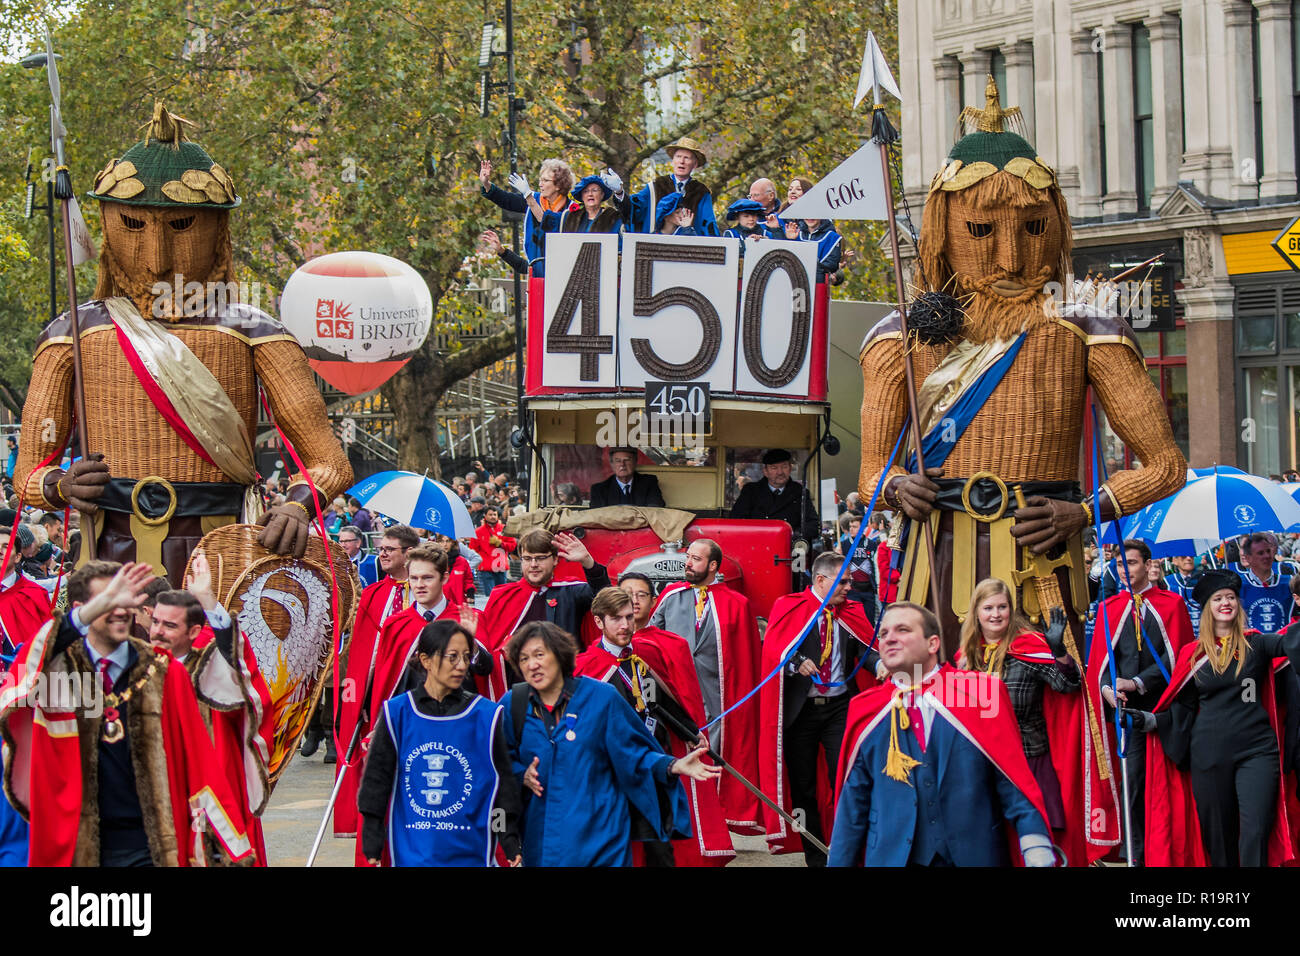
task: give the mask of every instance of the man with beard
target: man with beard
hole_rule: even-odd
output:
[[[721,547],[711,539],[701,538],[691,542],[686,552],[682,581],[668,586],[661,594],[649,623],[678,635],[690,643],[707,718],[711,722],[741,700],[758,683],[761,648],[755,614],[746,596],[716,581],[723,557]],[[753,698],[708,729],[713,749],[750,781],[757,784],[758,701]],[[725,775],[719,790],[730,828],[743,832],[759,832],[758,800],[731,775]]]
[[[884,503],[908,518],[898,599],[927,603],[935,574],[945,651],[952,654],[958,637],[957,613],[965,613],[976,580],[991,576],[1017,582],[1019,545],[1061,562],[1042,583],[1046,592],[1056,586],[1076,636],[1084,633],[1078,617],[1089,603],[1080,532],[1096,518],[1078,486],[1083,420],[1090,386],[1112,427],[1143,467],[1113,471],[1099,493],[1102,522],[1130,513],[1181,488],[1187,472],[1158,391],[1149,379],[1134,333],[1124,321],[1081,304],[1056,302],[1048,283],[1063,284],[1069,272],[1070,220],[1056,177],[1023,138],[1003,128],[1006,117],[990,76],[985,109],[964,112],[977,126],[954,146],[945,169],[932,181],[919,243],[919,260],[928,309],[913,307],[908,322],[913,341],[904,343],[897,313],[870,330],[859,357],[863,372],[861,495],[869,497],[909,419],[904,351],[914,370],[926,474],[919,474],[910,444],[885,476]],[[1046,619],[1034,582],[1026,578],[1017,587],[1017,603],[1031,619]],[[937,567],[929,567],[924,521],[933,529]],[[1017,490],[1026,497],[1026,507],[1017,508]]]
[[[331,426],[302,348],[279,322],[253,306],[231,301],[235,281],[228,212],[241,204],[229,175],[198,144],[187,141],[184,127],[195,125],[169,113],[157,102],[143,139],[98,173],[91,196],[100,201],[104,237],[94,299],[78,307],[78,323],[84,370],[87,453],[65,469],[42,463],[68,442],[73,429],[73,369],[70,319],[64,315],[48,325],[39,337],[26,401],[15,483],[30,504],[59,512],[70,505],[95,519],[84,531],[82,562],[93,534],[99,559],[143,561],[180,588],[189,553],[206,532],[241,520],[266,524],[258,543],[272,551],[302,557],[316,511],[352,482],[352,469]],[[276,421],[306,468],[287,485],[286,500],[260,515],[252,441],[259,415],[259,382]]]

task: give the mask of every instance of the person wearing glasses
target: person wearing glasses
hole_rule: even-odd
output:
[[[494,588],[483,613],[477,638],[496,658],[491,683],[494,697],[498,699],[518,677],[507,666],[503,650],[511,636],[526,623],[533,621],[549,621],[569,633],[578,635],[585,624],[591,637],[581,643],[588,644],[596,637],[594,621],[587,620],[595,594],[611,584],[606,568],[596,562],[580,539],[569,533],[555,534],[537,527],[520,537],[518,545],[522,576],[521,580]],[[567,573],[556,580],[556,570],[561,560],[580,565],[584,580]]]
[[[456,620],[431,621],[420,631],[414,657],[425,676],[421,685],[385,701],[379,710],[357,801],[362,821],[360,844],[370,866],[492,866],[498,841],[510,866],[522,865],[519,830],[521,791],[505,741],[502,708],[464,686],[474,653],[474,637]]]

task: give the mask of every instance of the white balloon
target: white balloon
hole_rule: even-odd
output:
[[[325,362],[374,363],[404,362],[423,344],[433,323],[433,301],[426,282],[414,268],[388,255],[348,250],[314,258],[296,270],[284,288],[280,306],[280,319],[302,346],[309,359]]]

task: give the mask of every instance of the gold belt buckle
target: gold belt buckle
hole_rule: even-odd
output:
[[[1008,487],[1004,481],[994,473],[986,471],[981,471],[972,475],[966,480],[961,493],[961,501],[966,512],[976,520],[988,524],[992,523],[1002,518],[1007,508],[1009,497]],[[970,500],[971,490],[975,482],[985,478],[990,479],[995,485],[1001,494],[1001,503],[995,511],[985,514],[979,513],[973,510]]]
[[[175,513],[178,505],[178,497],[176,489],[170,481],[160,476],[148,476],[136,482],[131,494],[131,505],[133,514],[139,521],[148,526],[158,526],[167,524]],[[150,484],[160,484],[165,488],[171,498],[168,508],[162,516],[154,518],[142,513],[139,506],[139,497],[143,488]]]

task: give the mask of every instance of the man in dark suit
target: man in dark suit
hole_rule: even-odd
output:
[[[747,483],[742,489],[731,511],[730,518],[769,519],[785,520],[791,527],[795,537],[811,541],[820,533],[820,523],[809,496],[801,483],[792,479],[792,455],[785,449],[769,449],[761,458],[765,480]]]
[[[590,493],[590,507],[594,508],[627,505],[647,507],[666,507],[656,476],[635,473],[637,453],[636,448],[613,448],[609,455],[613,474],[610,478],[592,485]]]
[[[850,705],[839,775],[841,782],[828,861],[831,866],[1003,866],[1011,864],[1005,823],[1015,828],[1019,853],[1027,867],[1052,866],[1055,861],[1041,793],[1021,749],[1015,717],[1005,685],[989,673],[960,671],[939,662],[939,621],[930,610],[904,601],[893,605],[883,615],[877,637],[880,658],[891,679],[857,696]]]

